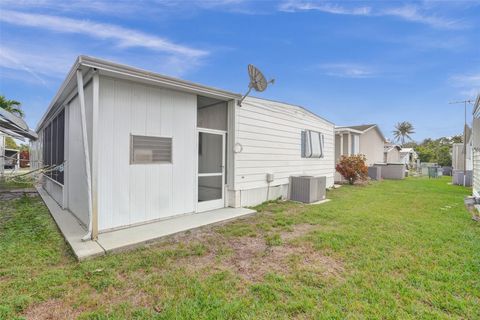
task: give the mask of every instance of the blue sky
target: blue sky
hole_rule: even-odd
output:
[[[194,1],[106,1],[2,0],[0,4],[0,94],[22,102],[30,125],[35,126],[55,94],[77,55],[86,54],[241,93],[247,89],[246,65],[250,63],[257,65],[269,78],[274,77],[277,83],[258,96],[302,105],[338,125],[378,123],[388,138],[396,122],[411,121],[416,129],[415,140],[456,134],[462,132],[463,110],[462,105],[449,105],[449,101],[474,98],[480,89],[480,1],[258,1],[236,0]]]

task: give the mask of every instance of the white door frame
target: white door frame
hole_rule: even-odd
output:
[[[217,173],[199,173],[198,164],[199,163],[198,152],[197,153],[197,177],[196,181],[197,187],[197,199],[196,212],[202,212],[221,208],[225,207],[225,160],[226,138],[226,131],[220,130],[211,129],[203,128],[197,128],[197,149],[198,151],[199,137],[199,133],[206,133],[220,135],[222,136],[222,171]],[[198,181],[199,177],[207,177],[209,176],[222,176],[222,182],[221,189],[222,195],[220,199],[198,202]]]

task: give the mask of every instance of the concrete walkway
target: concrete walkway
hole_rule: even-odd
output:
[[[86,230],[68,210],[63,210],[40,186],[37,189],[39,193],[63,235],[73,251],[78,260],[83,260],[115,252],[127,250],[138,247],[147,243],[153,242],[168,236],[204,226],[223,222],[239,218],[248,215],[254,214],[256,211],[245,208],[223,208],[205,212],[180,215],[171,218],[103,233],[99,234],[97,241],[82,241],[81,238],[86,234]]]
[[[72,249],[74,254],[78,260],[83,260],[103,255],[106,254],[104,250],[96,241],[82,241],[82,237],[84,237],[87,231],[73,215],[67,210],[63,210],[42,187],[37,187],[37,190],[51,214],[65,239]]]
[[[157,240],[167,236],[208,225],[227,221],[255,213],[254,210],[243,208],[223,208],[214,210],[198,213],[180,215],[167,219],[109,232],[99,234],[97,242],[102,246],[107,253],[131,249],[143,244]]]

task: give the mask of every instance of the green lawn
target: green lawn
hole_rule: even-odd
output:
[[[286,202],[265,204],[257,208],[260,214],[224,225],[195,231],[146,248],[80,263],[76,262],[39,197],[0,202],[0,318],[64,318],[79,317],[83,319],[223,319],[310,319],[379,318],[480,319],[480,224],[473,221],[463,205],[463,198],[470,190],[447,184],[448,178],[434,180],[411,178],[402,181],[385,181],[364,186],[346,186],[328,193],[332,201],[318,206],[307,206]]]

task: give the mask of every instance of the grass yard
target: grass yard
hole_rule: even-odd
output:
[[[328,193],[332,201],[321,205],[309,206],[285,202],[263,204],[258,207],[259,214],[238,221],[185,234],[146,248],[80,263],[76,262],[38,196],[0,202],[0,318],[67,319],[78,317],[82,319],[292,319],[345,319],[395,319],[399,318],[456,319],[480,319],[480,224],[473,221],[463,205],[463,197],[469,193],[468,189],[447,184],[448,178],[435,180],[409,178],[403,181],[385,181],[364,186],[346,186]]]

